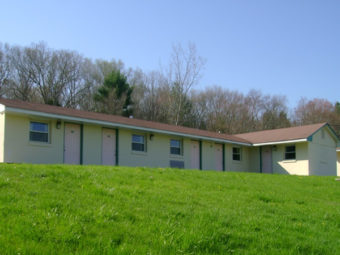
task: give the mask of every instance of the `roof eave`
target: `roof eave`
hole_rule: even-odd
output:
[[[180,136],[195,139],[204,140],[223,143],[227,143],[246,146],[251,146],[251,143],[246,143],[225,139],[212,138],[206,136],[192,135],[184,133],[177,132],[157,129],[141,127],[132,125],[111,122],[91,119],[78,117],[74,117],[66,115],[49,113],[23,109],[11,107],[4,107],[3,111],[11,113],[18,113],[37,116],[41,117],[61,119],[62,120],[73,121],[77,122],[101,125],[119,128],[124,128],[150,132],[164,134]],[[0,109],[1,112],[1,106]]]
[[[281,141],[277,141],[261,143],[253,143],[253,146],[260,146],[273,145],[284,144],[295,143],[304,142],[308,141],[307,138],[305,138],[301,139],[287,140]]]

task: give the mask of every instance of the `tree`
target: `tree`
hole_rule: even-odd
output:
[[[280,128],[289,127],[291,126],[290,121],[287,116],[286,96],[266,96],[264,99],[264,108],[265,110],[262,116],[262,129],[273,129]]]
[[[205,64],[205,60],[201,57],[197,55],[196,47],[194,44],[190,43],[187,50],[183,49],[181,45],[175,45],[174,44],[168,71],[167,73],[168,81],[168,85],[170,89],[171,93],[169,95],[169,110],[170,124],[181,125],[184,121],[180,118],[186,115],[182,113],[186,111],[185,106],[187,106],[187,99],[191,88],[197,84],[202,76],[201,72]]]
[[[133,89],[127,82],[127,77],[118,70],[114,70],[105,78],[104,83],[101,87],[99,87],[95,95],[94,94],[94,99],[96,102],[97,111],[105,113],[113,114],[117,114],[125,116],[130,116],[132,113],[132,99],[131,97]]]
[[[8,57],[6,56],[6,52],[8,49],[8,47],[6,45],[4,48],[0,42],[0,97],[4,95],[6,92],[6,88],[8,83],[8,79],[10,74],[10,70],[8,61]]]

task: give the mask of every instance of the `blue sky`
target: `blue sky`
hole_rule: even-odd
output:
[[[0,21],[0,42],[26,46],[34,42],[45,41],[51,48],[75,50],[88,58],[121,59],[127,67],[140,68],[146,72],[160,68],[160,64],[167,65],[173,44],[180,43],[185,46],[190,42],[195,43],[199,54],[207,60],[202,79],[197,89],[216,84],[234,90],[246,93],[251,89],[257,89],[266,94],[286,95],[292,108],[301,97],[311,98],[326,98],[332,102],[340,101],[340,1],[287,0],[277,1],[214,0],[206,1],[165,0],[79,1],[70,0],[30,1],[0,1],[1,10]]]

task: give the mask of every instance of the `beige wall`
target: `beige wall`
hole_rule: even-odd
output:
[[[296,148],[296,160],[284,160],[285,154],[285,147],[293,144],[284,144],[276,145],[276,150],[273,146],[272,155],[273,169],[273,173],[283,174],[300,175],[309,175],[308,168],[309,170],[308,155],[308,142],[301,142],[295,144]]]
[[[309,160],[310,158],[309,173],[311,175],[337,175],[336,156],[336,143],[328,130],[328,127],[324,127],[323,129],[314,134],[312,140],[309,144]],[[324,135],[321,134],[323,130]]]
[[[249,162],[248,171],[251,172],[257,172],[257,173],[261,172],[260,167],[260,148],[258,147],[249,147],[248,152],[249,150]]]
[[[5,113],[0,113],[0,162],[4,162],[4,145],[5,129]]]
[[[337,151],[337,176],[340,176],[340,151]]]
[[[225,157],[226,163],[226,171],[243,172],[249,171],[249,147],[233,145],[231,144],[226,144],[225,149],[225,153],[226,153]],[[236,161],[232,159],[232,148],[234,147],[240,147],[241,149],[241,159],[240,161]]]
[[[184,161],[184,168],[190,168],[190,140],[188,139],[176,136],[169,136],[161,134],[153,134],[152,141],[150,138],[150,134],[138,131],[119,129],[119,165],[132,166],[138,166],[161,167],[169,167],[170,163],[170,160]],[[145,135],[146,139],[146,152],[140,152],[132,151],[131,147],[132,139],[132,134],[136,134]],[[170,155],[170,138],[177,139],[181,139],[183,143],[183,155]]]
[[[101,161],[102,145],[102,128],[101,126],[93,125],[84,125],[83,128],[83,164],[94,164],[98,165],[102,163]]]
[[[23,116],[5,114],[5,127],[6,133],[4,141],[5,150],[4,157],[4,162],[14,162],[37,163],[63,163],[63,125],[60,129],[56,129],[56,121],[54,120]],[[29,129],[30,121],[41,121],[49,124],[50,143],[46,144],[47,143],[29,142]]]

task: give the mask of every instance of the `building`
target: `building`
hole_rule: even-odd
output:
[[[59,164],[81,164],[165,167],[225,171],[241,171],[271,173],[280,173],[304,175],[336,175],[336,149],[339,139],[327,123],[234,135],[229,135],[189,128],[117,116],[20,101],[0,99],[0,162],[17,162]]]

